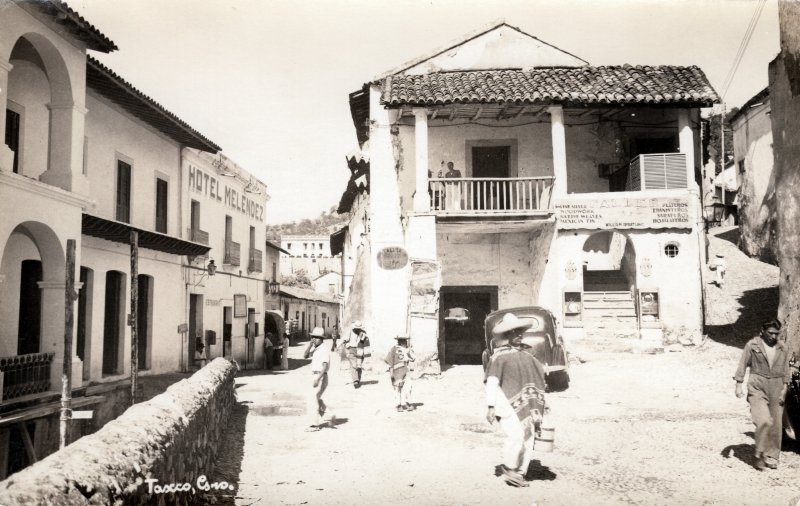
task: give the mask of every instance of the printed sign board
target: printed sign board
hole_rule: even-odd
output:
[[[688,197],[664,197],[642,198],[615,197],[595,198],[590,197],[561,199],[555,202],[554,206],[557,214],[559,229],[612,229],[616,228],[635,229],[692,228],[690,201]]]
[[[382,269],[389,270],[395,270],[400,269],[406,266],[408,262],[408,255],[405,249],[401,247],[385,247],[378,252],[377,257],[378,264]]]
[[[247,296],[244,294],[234,294],[234,317],[236,318],[247,317]]]
[[[183,323],[179,325],[177,329],[178,333],[184,333],[188,332],[188,325],[187,323]]]

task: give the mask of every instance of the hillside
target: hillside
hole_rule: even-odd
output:
[[[347,222],[349,218],[348,214],[341,215],[336,212],[336,206],[333,206],[326,212],[321,213],[319,217],[312,219],[305,219],[288,223],[272,225],[267,227],[267,237],[275,239],[285,235],[328,235],[342,228]]]

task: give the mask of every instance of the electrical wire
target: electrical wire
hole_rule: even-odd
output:
[[[730,70],[729,70],[722,87],[722,95],[723,101],[731,85],[751,39],[765,4],[767,0],[759,0],[755,10],[752,15],[749,23],[738,49]]]

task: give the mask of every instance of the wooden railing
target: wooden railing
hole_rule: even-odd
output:
[[[208,232],[198,229],[190,229],[190,235],[191,241],[201,244],[208,245],[209,243],[209,236]]]
[[[2,399],[6,400],[28,395],[44,392],[50,390],[50,368],[55,354],[51,353],[39,353],[20,355],[8,357],[0,357],[0,372],[2,372]]]
[[[229,265],[240,266],[240,244],[232,241],[225,243],[224,258],[223,263]]]
[[[519,177],[517,178],[430,178],[429,183],[429,192],[431,200],[431,210],[439,214],[536,214],[548,212],[551,208],[551,194],[554,177]]]
[[[262,256],[263,254],[261,250],[255,249],[249,249],[249,259],[248,270],[251,272],[262,272]]]

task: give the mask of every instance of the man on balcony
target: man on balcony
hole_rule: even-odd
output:
[[[461,210],[461,190],[460,186],[461,182],[456,181],[451,183],[446,183],[446,210]],[[445,178],[461,179],[462,175],[460,171],[455,169],[453,161],[448,161],[447,166],[448,170],[445,174]]]

